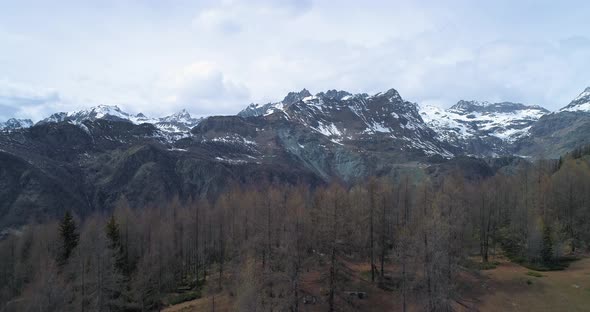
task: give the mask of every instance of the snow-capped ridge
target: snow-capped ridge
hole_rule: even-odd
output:
[[[458,111],[469,111],[476,110],[479,108],[484,108],[490,105],[491,105],[491,103],[487,101],[464,100],[459,100],[458,102],[449,108],[449,110]]]
[[[419,150],[429,155],[439,154],[450,158],[453,154],[434,138],[435,134],[424,122],[419,114],[416,104],[403,100],[397,90],[392,88],[386,91],[370,95],[365,93],[353,94],[346,91],[332,89],[312,95],[306,88],[299,92],[290,92],[283,101],[261,105],[249,105],[238,115],[244,117],[264,117],[275,114],[281,119],[304,127],[324,137],[336,145],[358,144],[378,138],[384,142],[384,149],[389,144],[393,144],[401,150]]]
[[[265,104],[250,103],[246,108],[239,112],[237,116],[245,117],[266,116],[278,112],[283,111],[290,106],[297,103],[301,103],[321,106],[327,103],[334,103],[334,101],[342,101],[346,102],[363,99],[366,99],[370,97],[385,97],[392,103],[404,102],[397,90],[392,88],[384,92],[379,92],[371,96],[365,93],[353,94],[347,91],[333,89],[318,93],[314,95],[307,89],[305,88],[297,92],[290,92],[279,102],[273,102]]]
[[[191,122],[192,118],[190,114],[186,109],[182,109],[181,111],[165,117],[160,118],[160,121],[169,122]]]
[[[565,112],[565,111],[574,112],[590,112],[590,87],[587,87],[583,92],[578,95],[575,99],[566,106],[561,109],[560,110],[560,111]]]
[[[333,89],[325,92],[321,92],[315,95],[318,97],[326,98],[336,100],[341,100],[348,99],[352,98],[352,94],[346,91]]]
[[[402,101],[401,95],[400,95],[398,91],[393,88],[391,88],[384,93],[380,93],[381,96],[385,96],[386,97],[391,101]]]
[[[185,109],[181,110],[181,111],[168,116],[157,119],[157,121],[153,123],[157,128],[163,131],[168,132],[176,133],[184,137],[189,136],[190,130],[200,123],[204,118],[196,118],[191,116],[189,112]]]
[[[527,105],[519,103],[507,102],[492,103],[485,101],[468,101],[462,100],[446,110],[432,105],[420,105],[420,114],[429,127],[435,130],[439,139],[454,145],[462,144],[471,139],[479,140],[489,138],[495,138],[510,144],[529,135],[529,130],[532,125],[543,116],[549,113],[549,111],[537,105]]]
[[[302,100],[305,98],[312,96],[312,94],[305,88],[298,92],[289,92],[282,101],[282,103],[287,104],[291,104]]]
[[[34,125],[33,124],[32,120],[28,119],[21,119],[11,118],[4,122],[0,122],[0,131],[9,131],[27,128],[28,128]]]
[[[142,113],[134,115],[125,112],[115,105],[100,105],[77,111],[56,113],[40,121],[39,124],[65,122],[67,122],[78,125],[82,125],[84,121],[94,121],[99,119],[121,121],[126,121],[137,125],[142,124],[151,124],[161,131],[165,133],[163,136],[177,139],[189,136],[190,130],[198,124],[204,118],[195,118],[191,116],[189,112],[185,109],[165,117],[155,118],[151,118]]]
[[[68,113],[68,117],[69,116],[76,118],[91,118],[98,119],[110,117],[114,117],[124,119],[129,119],[130,115],[127,113],[122,111],[118,106],[114,105],[97,105],[99,106],[89,108],[89,109]]]

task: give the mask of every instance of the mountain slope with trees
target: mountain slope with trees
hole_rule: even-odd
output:
[[[462,141],[442,139],[448,131],[457,131],[452,127],[438,129],[431,114],[424,120],[424,108],[403,99],[395,89],[373,95],[357,94],[332,90],[313,95],[307,90],[289,93],[281,102],[261,106],[251,105],[237,116],[214,116],[201,120],[194,119],[186,112],[153,121],[126,113],[117,108],[105,106],[74,113],[65,113],[62,120],[46,120],[31,127],[0,132],[0,154],[5,165],[0,173],[4,186],[0,191],[0,228],[5,229],[19,226],[33,220],[41,221],[57,217],[70,207],[81,217],[97,211],[111,211],[120,197],[125,196],[132,207],[142,207],[166,202],[177,196],[184,201],[190,198],[215,198],[234,184],[247,184],[253,181],[276,181],[292,185],[305,181],[315,186],[336,181],[351,185],[372,176],[385,177],[398,180],[407,175],[420,179],[459,167],[474,177],[486,176],[499,170],[511,171],[517,161],[501,161],[515,156],[556,158],[586,142],[590,113],[573,107],[585,107],[586,99],[584,93],[562,111],[537,117],[545,112],[542,108],[509,103],[485,104],[461,102],[448,111],[466,118],[475,113],[482,115],[470,121],[461,121],[461,126],[470,128],[471,137]],[[522,132],[508,140],[503,140],[497,136],[509,132],[513,128]],[[505,156],[494,159],[469,160],[465,154],[479,157],[486,155]],[[499,116],[511,122],[501,129],[501,123],[490,121]],[[441,120],[452,120],[440,115]]]
[[[1,303],[7,311],[52,310],[85,311],[156,310],[183,294],[186,298],[211,297],[224,293],[231,294],[232,310],[298,310],[312,296],[318,306],[330,310],[353,310],[358,301],[349,292],[372,292],[373,287],[386,289],[399,298],[392,307],[400,310],[410,307],[427,310],[447,310],[462,303],[463,272],[472,268],[472,254],[477,254],[483,266],[500,250],[513,261],[539,269],[560,268],[563,257],[587,249],[590,242],[590,213],[585,205],[590,199],[590,148],[580,148],[556,161],[521,163],[513,174],[496,173],[488,177],[466,177],[458,171],[423,180],[415,180],[407,176],[397,182],[375,178],[347,188],[338,182],[312,189],[307,184],[289,185],[271,183],[233,187],[213,201],[175,199],[165,205],[131,209],[125,199],[119,200],[113,214],[96,213],[82,219],[74,218],[67,212],[61,221],[30,226],[0,242]],[[368,265],[367,286],[354,285],[356,266]],[[326,291],[312,295],[305,283],[311,271],[316,273],[314,281]]]

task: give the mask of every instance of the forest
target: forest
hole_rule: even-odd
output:
[[[227,296],[226,309],[233,311],[308,311],[304,306],[316,305],[324,311],[354,311],[359,300],[350,300],[351,295],[363,297],[363,287],[351,282],[351,273],[361,267],[367,284],[386,290],[392,296],[387,298],[394,310],[449,311],[464,304],[462,294],[466,281],[462,277],[466,272],[495,265],[491,259],[499,254],[528,267],[549,270],[567,265],[567,260],[585,254],[590,242],[590,150],[583,147],[557,160],[525,162],[487,177],[466,177],[458,170],[440,176],[423,179],[407,176],[396,179],[374,177],[351,186],[336,182],[312,188],[306,185],[287,185],[275,182],[256,185],[235,185],[214,200],[197,199],[181,200],[177,198],[164,205],[132,209],[123,197],[115,210],[82,217],[66,213],[60,220],[28,225],[3,238],[0,244],[0,311],[155,311],[174,304],[199,298],[208,298],[208,311],[215,311],[216,297]],[[319,295],[311,296],[309,288],[318,286]]]

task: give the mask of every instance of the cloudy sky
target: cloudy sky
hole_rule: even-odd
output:
[[[142,112],[156,117],[185,108],[196,115],[233,114],[251,102],[262,103],[282,99],[287,92],[307,88],[313,92],[335,89],[372,93],[395,87],[406,100],[448,107],[461,99],[512,101],[541,105],[553,110],[564,106],[590,84],[590,1],[501,0],[489,1],[456,0],[372,1],[325,0],[171,1],[148,0],[50,1],[0,0],[0,120],[15,116],[38,120],[55,111],[67,111],[102,104],[116,105],[132,113]]]

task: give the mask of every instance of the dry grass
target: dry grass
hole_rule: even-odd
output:
[[[505,260],[499,260],[496,268],[488,270],[480,271],[479,275],[470,273],[466,271],[461,273],[460,280],[464,286],[460,290],[463,299],[453,307],[455,311],[590,311],[590,257],[571,263],[570,267],[562,271],[543,272],[541,278],[536,277],[536,272]],[[401,297],[399,291],[390,292],[379,288],[369,282],[362,273],[370,269],[368,264],[358,264],[348,263],[352,273],[351,279],[347,286],[350,290],[367,292],[369,298],[365,300],[357,300],[352,306],[339,297],[336,302],[341,311],[401,311]],[[304,294],[315,296],[318,300],[317,305],[300,305],[300,311],[327,311],[327,305],[325,291],[322,287],[321,276],[320,272],[307,272],[302,279],[302,290]],[[212,297],[206,297],[164,309],[168,312],[212,311]],[[216,296],[216,311],[232,311],[232,298],[226,294]],[[414,298],[409,298],[409,311],[418,311],[419,301]],[[387,271],[394,272],[398,269],[393,266],[389,266]]]
[[[186,302],[166,308],[161,311],[165,312],[190,312],[213,311],[213,297],[205,297],[195,300]],[[215,295],[215,312],[228,312],[232,311],[232,303],[229,295],[224,294],[222,295]]]
[[[507,262],[502,263],[495,269],[482,272],[484,278],[480,286],[484,295],[479,298],[477,306],[480,311],[590,311],[590,259],[582,259],[571,264],[569,268],[562,271],[543,272],[542,278],[537,278],[526,275],[531,271],[519,265]]]

